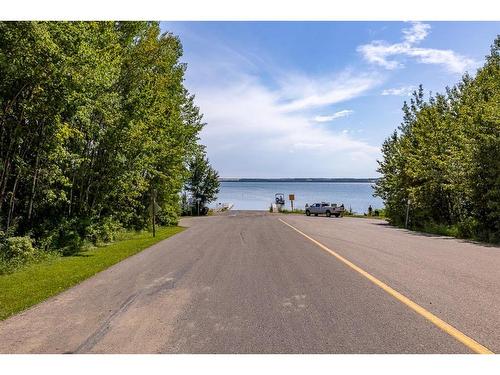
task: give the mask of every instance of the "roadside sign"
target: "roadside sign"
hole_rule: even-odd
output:
[[[293,211],[293,202],[295,199],[295,198],[294,194],[289,194],[289,198],[291,205],[292,213]]]

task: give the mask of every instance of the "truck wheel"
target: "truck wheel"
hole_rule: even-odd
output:
[[[305,214],[307,215],[305,216],[310,216],[310,211],[308,210],[306,210]]]
[[[330,211],[326,211],[326,215],[327,217],[331,217],[331,212]]]
[[[338,213],[334,215],[336,216],[335,217],[337,218],[341,215]]]

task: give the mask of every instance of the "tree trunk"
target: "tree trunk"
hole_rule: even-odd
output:
[[[9,160],[6,160],[5,164],[5,173],[2,177],[2,181],[0,183],[0,211],[2,210],[4,197],[5,195],[5,191],[8,181],[10,173],[10,164]]]
[[[15,195],[17,188],[17,186],[19,179],[21,173],[19,172],[16,177],[13,188],[12,193],[10,200],[8,215],[6,226],[6,230],[8,230],[10,226],[10,221],[11,223],[12,216],[14,209]]]
[[[39,152],[37,152],[33,181],[30,198],[28,213],[28,221],[30,221],[31,220],[33,204],[34,199],[36,190],[36,186],[38,174],[39,158]]]
[[[3,201],[6,187],[7,186],[10,173],[11,163],[11,150],[14,142],[12,141],[11,141],[5,157],[4,168],[2,172],[2,176],[0,179],[0,212],[1,210],[3,205]]]
[[[68,210],[68,217],[72,216],[71,215],[72,210],[73,198],[74,185],[76,176],[76,172],[74,172],[73,175],[71,187],[70,192],[70,196]]]

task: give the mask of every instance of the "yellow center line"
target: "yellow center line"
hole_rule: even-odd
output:
[[[395,298],[425,318],[442,330],[475,352],[481,354],[494,354],[493,352],[473,339],[469,337],[454,327],[411,300],[407,297],[392,288],[372,275],[337,253],[301,231],[295,227],[280,218],[279,220],[297,232],[311,241],[325,251],[332,255],[345,264],[363,276]]]

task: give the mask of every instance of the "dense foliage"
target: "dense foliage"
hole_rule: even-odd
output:
[[[472,77],[466,74],[460,83],[451,88],[447,88],[445,93],[432,96],[426,101],[422,87],[414,93],[409,104],[405,102],[403,108],[404,115],[402,124],[382,145],[383,160],[379,161],[379,171],[382,176],[376,184],[376,194],[384,200],[388,218],[396,225],[405,224],[407,205],[409,199],[409,226],[415,229],[445,228],[450,234],[494,242],[500,241],[500,36],[495,40],[484,66]]]
[[[208,160],[203,152],[198,152],[188,163],[189,172],[185,187],[186,191],[190,193],[191,201],[189,202],[184,195],[184,205],[186,213],[194,214],[207,213],[208,211],[207,203],[212,202],[216,197],[220,188],[219,176],[216,170],[211,167]]]
[[[154,22],[0,22],[0,241],[9,252],[18,241],[29,256],[31,243],[38,249],[62,249],[66,252],[76,251],[84,240],[98,241],[110,239],[118,228],[142,229],[148,226],[151,195],[154,190],[159,208],[158,219],[162,224],[175,224],[180,207],[179,194],[188,175],[188,162],[202,148],[197,143],[202,124],[202,116],[182,82],[186,66],[180,62],[182,47],[178,38],[169,33],[161,34],[159,24]],[[23,236],[31,240],[8,239]]]

